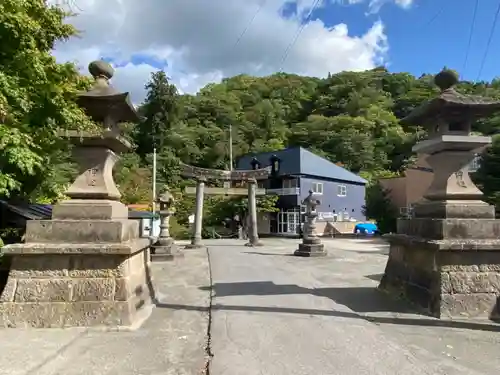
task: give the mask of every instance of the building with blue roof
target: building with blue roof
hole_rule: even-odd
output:
[[[317,209],[318,213],[318,221],[364,221],[363,208],[365,204],[365,188],[367,181],[359,176],[312,152],[302,147],[295,147],[277,151],[243,155],[237,160],[236,169],[242,170],[256,168],[272,167],[272,172],[269,179],[261,183],[261,187],[266,188],[268,193],[278,195],[279,199],[277,204],[280,212],[270,215],[270,232],[283,235],[289,234],[293,235],[298,233],[304,220],[305,207],[300,204],[307,196],[311,190],[321,202]]]

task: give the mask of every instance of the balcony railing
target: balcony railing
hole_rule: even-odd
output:
[[[268,189],[266,190],[267,194],[273,194],[282,196],[289,195],[300,195],[300,188],[296,187],[297,188],[284,188],[272,189]]]

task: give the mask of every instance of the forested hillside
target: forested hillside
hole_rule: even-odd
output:
[[[377,176],[398,173],[412,160],[411,148],[417,139],[425,135],[423,129],[401,126],[399,120],[424,101],[438,94],[431,74],[417,78],[407,73],[389,73],[383,67],[365,72],[342,72],[322,79],[286,74],[278,74],[261,78],[242,75],[226,79],[222,83],[208,85],[196,95],[179,95],[163,72],[154,73],[148,86],[149,94],[140,111],[147,120],[130,134],[138,146],[136,152],[144,161],[149,160],[154,143],[158,147],[161,161],[163,178],[169,180],[173,178],[170,168],[177,159],[204,167],[228,168],[228,125],[233,125],[234,151],[236,157],[245,153],[271,150],[300,145],[369,178]],[[457,89],[463,92],[500,98],[500,81],[496,80],[490,83],[461,83]],[[474,131],[494,135],[500,128],[500,115],[474,124]]]

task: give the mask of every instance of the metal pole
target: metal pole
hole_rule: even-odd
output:
[[[229,157],[230,163],[229,170],[232,171],[233,169],[233,157],[232,132],[232,126],[230,123],[229,128]]]
[[[156,147],[154,147],[153,150],[153,173],[152,180],[153,178],[152,187],[152,196],[153,194],[152,201],[152,212],[153,216],[151,220],[151,223],[150,236],[153,236],[154,222],[154,217],[156,209],[156,180],[157,160]]]

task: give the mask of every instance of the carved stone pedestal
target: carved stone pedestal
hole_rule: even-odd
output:
[[[150,281],[145,249],[149,246],[149,240],[138,238],[139,229],[137,221],[124,219],[106,220],[57,220],[28,221],[26,235],[26,243],[5,246],[5,255],[11,257],[11,267],[6,287],[0,297],[0,326],[9,327],[32,327],[39,328],[81,326],[124,326],[133,328],[141,324],[149,315],[151,311]]]
[[[318,238],[312,239],[304,239],[302,243],[298,245],[298,249],[294,253],[295,256],[308,257],[317,257],[326,256],[327,252],[324,246]]]
[[[398,220],[397,234],[386,235],[390,243],[390,252],[385,272],[379,287],[392,293],[403,297],[421,307],[435,317],[472,318],[486,318],[495,319],[500,317],[499,299],[500,295],[500,220],[495,220],[495,208],[480,200],[482,194],[472,182],[465,166],[472,160],[474,148],[488,143],[489,139],[484,137],[442,136],[429,148],[430,141],[414,147],[434,152],[427,160],[435,172],[434,181],[425,196],[426,200],[421,202],[414,207],[414,218]]]
[[[159,240],[156,244],[152,246],[151,253],[151,260],[154,262],[170,261],[176,258],[183,257],[184,253],[180,250],[174,242],[174,238],[169,238],[165,240]]]
[[[423,308],[435,317],[447,317],[464,318],[475,317],[495,319],[500,317],[499,301],[500,293],[500,240],[493,238],[500,233],[500,220],[485,220],[451,219],[447,220],[432,219],[419,223],[412,223],[412,220],[401,220],[398,234],[388,236],[391,243],[389,259],[379,287],[394,294],[402,296]],[[417,227],[419,235],[415,237]]]

